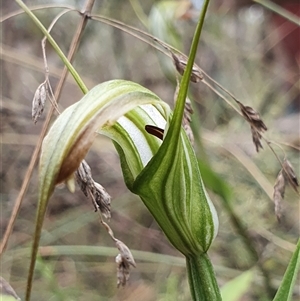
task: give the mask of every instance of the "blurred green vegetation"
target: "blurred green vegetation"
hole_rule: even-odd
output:
[[[116,236],[130,246],[137,263],[137,268],[132,270],[129,286],[116,289],[116,267],[114,258],[118,253],[104,229],[100,226],[92,205],[78,189],[72,195],[63,185],[56,190],[50,201],[41,241],[41,256],[38,262],[32,300],[141,300],[146,301],[191,300],[183,258],[168,242],[140,200],[129,192],[124,185],[117,155],[111,142],[104,137],[99,137],[87,157],[95,179],[103,185],[112,196],[112,217],[110,224]],[[220,224],[219,233],[209,252],[215,267],[220,286],[228,285],[236,276],[252,274],[252,280],[237,278],[236,290],[243,290],[243,294],[237,300],[270,300],[266,293],[266,275],[274,292],[279,285],[299,235],[299,197],[287,186],[284,203],[282,223],[278,224],[274,212],[272,197],[275,180],[281,166],[265,142],[263,150],[256,154],[252,140],[249,125],[215,94],[201,84],[191,85],[190,94],[195,112],[192,125],[196,142],[195,146],[204,179],[219,214]],[[266,135],[270,140],[299,146],[299,113],[292,104],[297,93],[296,85],[286,90],[287,74],[283,66],[279,42],[273,42],[274,31],[268,22],[270,14],[257,5],[248,6],[234,12],[223,5],[218,7],[212,4],[206,22],[196,62],[211,76],[234,94],[242,103],[258,110],[269,129]],[[43,36],[24,14],[3,21],[1,69],[2,76],[1,89],[2,100],[1,109],[1,237],[5,230],[44,119],[34,125],[31,120],[31,103],[35,90],[44,79],[44,67],[40,42]],[[119,30],[94,21],[89,21],[73,64],[89,88],[105,80],[120,78],[135,81],[152,90],[168,103],[172,105],[175,89],[175,73],[170,60],[145,43]],[[195,25],[193,13],[183,1],[111,1],[96,1],[92,14],[104,15],[153,33],[187,54]],[[7,249],[1,259],[1,273],[23,299],[29,263],[29,248],[34,227],[37,198],[37,170],[35,170]],[[66,54],[80,18],[76,12],[70,12],[59,21],[52,31],[52,35]],[[81,98],[81,92],[71,78],[67,79],[60,102],[61,110]],[[46,47],[51,82],[55,88],[63,65],[51,48]],[[46,9],[35,12],[44,25],[48,25],[61,9]],[[286,154],[299,176],[299,151],[283,145]],[[4,0],[1,4],[3,16],[18,9],[13,1]],[[235,216],[251,243],[246,243],[234,220]],[[55,2],[78,6],[82,10],[83,1],[66,1]],[[27,5],[45,4],[45,1],[26,1]],[[273,145],[281,160],[284,155],[280,148]],[[136,15],[137,7],[141,8],[144,15]],[[258,256],[258,261],[253,256],[252,247]],[[295,288],[295,298],[300,294]]]

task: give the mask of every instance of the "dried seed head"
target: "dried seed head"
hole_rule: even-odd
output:
[[[111,215],[110,207],[111,199],[110,195],[106,191],[101,185],[93,180],[90,166],[89,166],[85,160],[83,160],[80,165],[75,174],[77,182],[85,196],[91,199],[95,208],[95,212],[99,209],[105,218],[110,219]]]
[[[130,274],[130,267],[123,262],[120,254],[118,254],[116,258],[117,268],[117,287],[124,286],[125,286],[128,280],[129,280]]]
[[[285,159],[283,163],[283,175],[285,179],[293,188],[296,192],[298,192],[299,182],[292,166],[289,160]]]
[[[136,267],[136,265],[133,257],[131,252],[127,246],[121,241],[116,239],[116,245],[118,249],[121,253],[117,255],[116,260],[117,265],[118,263],[117,274],[117,280],[118,278],[117,286],[125,286],[129,278],[130,274],[130,266]]]
[[[9,296],[11,296],[15,298],[15,300],[21,300],[21,299],[16,293],[9,283],[3,278],[0,275],[0,296],[4,295]],[[9,300],[11,300],[10,298]],[[2,298],[1,299],[2,301]]]
[[[45,82],[41,84],[40,84],[35,93],[32,103],[32,118],[35,124],[37,122],[38,118],[42,115],[44,108],[47,95],[47,83]]]
[[[264,149],[263,148],[260,139],[261,141],[262,135],[260,134],[267,130],[266,126],[260,117],[259,113],[255,111],[252,107],[248,106],[244,106],[241,102],[237,101],[237,102],[240,107],[242,113],[245,118],[250,125],[251,127],[252,139],[258,153],[260,148]]]
[[[256,150],[258,153],[260,148],[263,149],[263,147],[260,140],[262,136],[261,135],[251,124],[251,128],[252,138],[253,142],[256,148]]]
[[[171,48],[165,43],[155,38],[154,37],[154,41],[158,42],[160,45],[170,52],[174,63],[175,67],[179,74],[183,75],[184,71],[186,67],[188,58],[185,56],[175,54]],[[194,65],[192,69],[191,80],[191,81],[196,83],[198,82],[204,78],[203,74],[199,67],[195,64]]]
[[[95,189],[94,196],[96,202],[101,212],[105,218],[110,219],[111,217],[111,198],[109,194],[106,191],[103,186],[96,182],[94,182]]]
[[[88,187],[92,187],[94,182],[92,178],[91,170],[89,166],[85,160],[83,160],[80,165],[75,174],[76,174],[76,180],[85,196],[88,197],[88,193],[87,191]]]
[[[186,58],[182,56],[176,55],[173,51],[169,50],[170,51],[172,56],[173,62],[179,74],[183,75],[185,69],[187,64],[187,60]],[[191,80],[192,82],[196,83],[203,79],[203,74],[199,68],[195,64],[192,69]]]
[[[268,131],[267,130],[267,128],[263,121],[261,119],[259,113],[255,111],[252,107],[248,106],[245,106],[239,102],[238,103],[239,105],[242,113],[243,115],[250,124],[251,125],[252,125],[260,132]]]
[[[116,240],[116,245],[119,251],[123,261],[127,263],[126,264],[130,265],[134,267],[136,267],[136,265],[132,254],[129,248],[121,241],[117,239]]]
[[[282,214],[281,205],[284,197],[285,191],[286,182],[285,181],[282,170],[281,170],[278,175],[276,179],[276,182],[274,188],[273,199],[275,207],[275,213],[278,221],[280,222]]]

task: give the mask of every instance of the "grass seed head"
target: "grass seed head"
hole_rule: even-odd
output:
[[[96,182],[94,182],[95,189],[94,196],[96,202],[101,212],[106,219],[110,219],[111,217],[111,197],[104,188],[103,186]]]
[[[296,192],[298,192],[299,182],[297,177],[295,173],[292,165],[289,160],[285,159],[283,163],[283,175],[285,179],[293,188]]]
[[[254,126],[257,130],[258,131],[262,133],[265,131],[267,131],[267,127],[264,123],[260,117],[259,113],[249,106],[245,106],[239,102],[238,104],[239,104],[241,111],[243,115],[250,124],[250,125]]]
[[[129,279],[130,273],[130,266],[136,267],[136,263],[135,262],[132,254],[128,247],[121,241],[116,239],[116,245],[118,249],[121,252],[117,255],[116,260],[116,262],[118,266],[117,269],[117,280],[118,278],[117,285],[118,287],[123,286],[125,286]]]
[[[261,142],[262,135],[260,134],[267,130],[267,127],[260,117],[259,113],[249,106],[244,106],[241,102],[237,101],[238,104],[240,108],[242,114],[250,125],[251,129],[252,137],[253,142],[256,148],[256,150],[258,153],[260,148],[263,149]]]
[[[185,69],[187,64],[187,59],[182,56],[177,55],[172,52],[171,51],[172,58],[176,69],[180,75],[183,75]],[[203,79],[203,74],[200,69],[196,66],[194,65],[192,69],[191,80],[192,82],[196,83]]]
[[[35,93],[32,103],[32,118],[35,124],[42,114],[44,109],[45,103],[47,96],[47,85],[45,81],[44,83],[40,84]]]
[[[103,186],[93,180],[90,166],[89,166],[85,160],[83,160],[80,165],[75,174],[77,182],[85,196],[92,199],[96,211],[99,209],[105,218],[110,219],[111,215],[111,208],[110,206],[111,202],[111,198]]]
[[[251,125],[251,129],[252,137],[253,142],[256,148],[256,150],[258,153],[260,148],[263,149],[263,147],[260,140],[262,137],[260,133]]]

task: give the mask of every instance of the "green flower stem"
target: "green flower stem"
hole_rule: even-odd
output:
[[[181,129],[181,123],[182,122],[178,123],[178,119],[182,120],[184,111],[185,103],[188,91],[192,69],[195,59],[197,51],[198,45],[206,14],[210,0],[205,0],[199,19],[195,32],[192,43],[188,61],[183,77],[181,82],[175,109],[172,122],[169,129],[174,128],[174,133],[171,135],[178,136]],[[176,142],[175,138],[173,141]]]
[[[194,301],[217,301],[222,300],[219,288],[216,279],[213,267],[207,253],[203,253],[197,256],[192,256],[186,257],[186,263],[189,281],[190,286],[192,295]]]
[[[194,301],[215,301],[222,300],[218,284],[217,283],[213,267],[206,252],[198,255],[193,255],[186,257],[187,270],[191,292]],[[183,114],[184,112],[185,100],[187,96],[192,68],[196,55],[198,45],[206,14],[210,0],[206,0],[203,5],[203,6],[195,32],[191,47],[189,58],[181,84],[178,96],[177,103],[171,125],[170,124],[170,129],[174,127],[174,133],[171,135],[179,135],[181,126],[177,121],[178,119],[182,120]],[[176,145],[174,145],[174,149],[176,149]]]
[[[31,19],[43,33],[47,38],[49,42],[53,47],[56,52],[63,62],[66,67],[69,71],[84,94],[88,93],[88,89],[75,69],[64,54],[58,45],[52,37],[44,26],[39,20],[26,5],[22,0],[15,0],[20,7],[26,12]]]

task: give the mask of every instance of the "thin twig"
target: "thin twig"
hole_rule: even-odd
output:
[[[46,45],[47,37],[44,37],[41,43],[43,56],[45,69],[45,80],[47,84],[47,86],[50,92],[50,94],[49,98],[52,105],[54,107],[58,114],[60,114],[58,107],[57,102],[53,93],[49,77],[49,69],[47,61],[46,52]],[[57,22],[62,16],[71,11],[71,10],[68,9],[63,11],[55,17],[48,28],[48,32],[50,33],[52,29]]]
[[[47,5],[41,5],[29,7],[31,11],[47,9],[51,9],[51,8],[55,9],[62,8],[71,10],[79,12],[79,10],[72,6],[65,5],[49,4]],[[1,23],[13,17],[15,17],[24,13],[25,13],[23,9],[21,9],[16,11],[15,11],[3,16],[0,19],[0,23]]]
[[[112,19],[97,15],[91,15],[90,18],[95,21],[101,22],[103,23],[119,29],[124,32],[140,40],[154,48],[164,54],[170,57],[171,59],[171,55],[166,51],[162,49],[153,43],[137,34],[136,34],[132,31],[135,31],[144,35],[154,40],[156,38],[150,34],[147,33],[134,27],[130,26],[126,24],[113,19]]]

